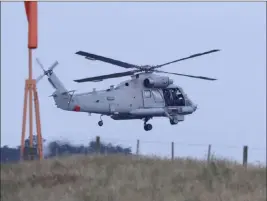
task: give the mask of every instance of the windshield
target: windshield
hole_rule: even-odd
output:
[[[168,88],[170,89],[165,89],[163,90],[165,102],[166,102],[166,106],[185,106],[185,101],[184,97],[179,88]]]

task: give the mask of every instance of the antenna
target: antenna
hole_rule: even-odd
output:
[[[33,102],[34,102],[35,112],[36,127],[37,137],[37,148],[39,159],[43,159],[43,141],[41,133],[41,127],[40,114],[38,94],[36,86],[36,80],[32,78],[32,50],[37,48],[37,37],[38,33],[37,28],[37,2],[31,1],[24,2],[28,23],[28,40],[29,62],[29,77],[25,81],[24,101],[23,114],[22,130],[21,139],[21,148],[20,152],[22,161],[25,156],[25,152],[31,155],[30,159],[33,160],[33,156],[38,154],[31,150],[36,150],[33,146]],[[29,149],[25,149],[25,139],[26,127],[28,99],[29,99]],[[34,101],[33,100],[34,97]]]

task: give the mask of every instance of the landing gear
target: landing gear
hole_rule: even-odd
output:
[[[174,125],[178,124],[179,120],[178,122],[178,118],[174,117],[173,116],[170,120],[170,124],[173,125]]]
[[[101,119],[98,123],[98,124],[100,127],[103,126],[103,121]]]
[[[100,122],[99,120],[98,124],[100,127],[103,126],[103,121],[101,117],[104,115],[101,115],[100,118]]]
[[[152,129],[152,125],[150,124],[145,124],[144,126],[144,130],[147,131],[153,130]]]
[[[147,124],[147,123],[150,118],[146,117],[144,120],[144,129],[145,131],[149,131],[153,129],[151,128],[153,128],[151,124]]]
[[[170,124],[173,125],[174,125],[178,124],[178,120],[177,122],[174,120],[170,120]]]

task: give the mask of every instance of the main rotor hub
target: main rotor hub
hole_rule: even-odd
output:
[[[142,71],[148,72],[152,70],[153,68],[153,66],[149,65],[142,65],[144,66],[140,66],[139,69]]]
[[[147,69],[151,67],[151,65],[142,65],[141,68]]]

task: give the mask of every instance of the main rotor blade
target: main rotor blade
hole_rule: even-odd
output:
[[[81,56],[85,56],[86,59],[93,60],[97,60],[108,63],[122,67],[127,68],[137,68],[137,66],[135,65],[124,62],[117,60],[109,58],[94,54],[88,53],[83,51],[79,51],[75,53]]]
[[[200,79],[208,80],[213,81],[218,79],[206,77],[201,76],[197,76],[184,74],[175,73],[162,71],[158,70],[156,70],[153,72],[163,73],[176,75],[188,77]]]
[[[213,53],[221,50],[217,49],[213,49],[215,50],[212,50],[201,53],[194,54],[190,56],[176,60],[170,62],[155,66],[155,68],[159,68],[163,66],[167,65],[181,61],[189,59],[200,56],[207,54]]]
[[[118,73],[111,74],[99,76],[92,77],[80,79],[74,80],[74,81],[79,83],[84,82],[88,82],[92,81],[93,82],[97,82],[107,79],[115,78],[120,77],[133,75],[135,73],[139,71],[135,70],[134,71],[130,71]]]

